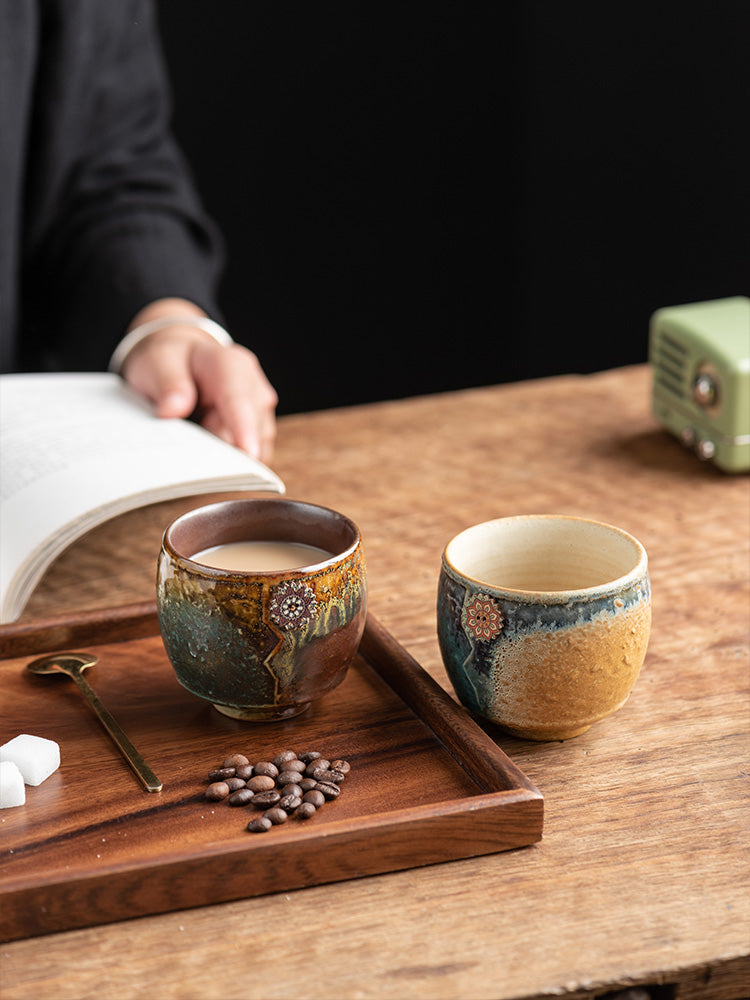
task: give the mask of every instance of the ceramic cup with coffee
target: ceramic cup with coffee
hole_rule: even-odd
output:
[[[191,692],[213,704],[219,712],[240,720],[269,721],[294,717],[342,682],[358,647],[365,623],[367,596],[366,568],[359,529],[348,517],[327,508],[284,498],[255,498],[219,502],[188,512],[171,523],[164,532],[157,570],[157,612],[164,645],[179,682]]]

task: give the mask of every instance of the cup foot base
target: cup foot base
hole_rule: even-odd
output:
[[[213,703],[213,707],[222,714],[228,717],[242,721],[259,722],[269,722],[285,720],[300,715],[309,708],[310,703],[306,703],[279,709],[264,707],[236,707]]]
[[[590,729],[593,723],[588,723],[576,728],[561,730],[542,730],[517,728],[501,723],[494,723],[501,729],[509,735],[521,739],[539,742],[551,742],[567,740],[582,735]]]

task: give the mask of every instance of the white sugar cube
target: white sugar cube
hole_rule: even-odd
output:
[[[17,736],[0,747],[0,761],[11,761],[16,764],[26,784],[35,786],[40,784],[54,772],[60,766],[60,756],[59,745],[51,740],[31,735],[23,734]]]
[[[25,804],[25,786],[23,776],[14,761],[0,761],[0,808],[14,807]]]

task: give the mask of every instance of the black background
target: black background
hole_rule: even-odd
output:
[[[160,23],[175,99],[175,131],[191,163],[205,203],[224,233],[229,259],[220,299],[232,335],[255,349],[280,396],[283,413],[568,372],[586,372],[646,360],[649,315],[661,306],[748,293],[748,42],[750,22],[744,0],[706,5],[575,3],[257,3],[246,0],[159,0]]]

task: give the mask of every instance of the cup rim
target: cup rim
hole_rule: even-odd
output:
[[[232,576],[270,578],[314,571],[337,564],[354,554],[361,544],[361,533],[355,522],[346,515],[326,506],[285,497],[249,497],[239,499],[221,500],[194,508],[176,517],[165,527],[162,537],[162,550],[168,553],[172,560],[189,568],[191,572],[198,572],[207,576],[225,579]],[[205,516],[209,513],[262,505],[272,505],[323,515],[347,527],[352,534],[352,542],[345,548],[324,560],[286,569],[249,570],[235,569],[228,570],[206,565],[186,555],[174,545],[173,532],[192,519]]]
[[[560,603],[580,599],[591,599],[626,589],[645,577],[648,571],[648,557],[645,547],[636,537],[623,529],[609,523],[586,517],[550,514],[521,514],[492,519],[469,526],[451,538],[444,548],[442,556],[443,567],[459,580],[465,580],[493,595],[506,596],[510,599],[528,603],[540,601],[547,603]],[[516,521],[544,521],[566,521],[592,525],[616,534],[630,542],[638,555],[637,563],[625,574],[604,583],[584,588],[551,591],[529,590],[493,585],[458,568],[451,560],[450,549],[459,540],[474,530],[494,524]]]

